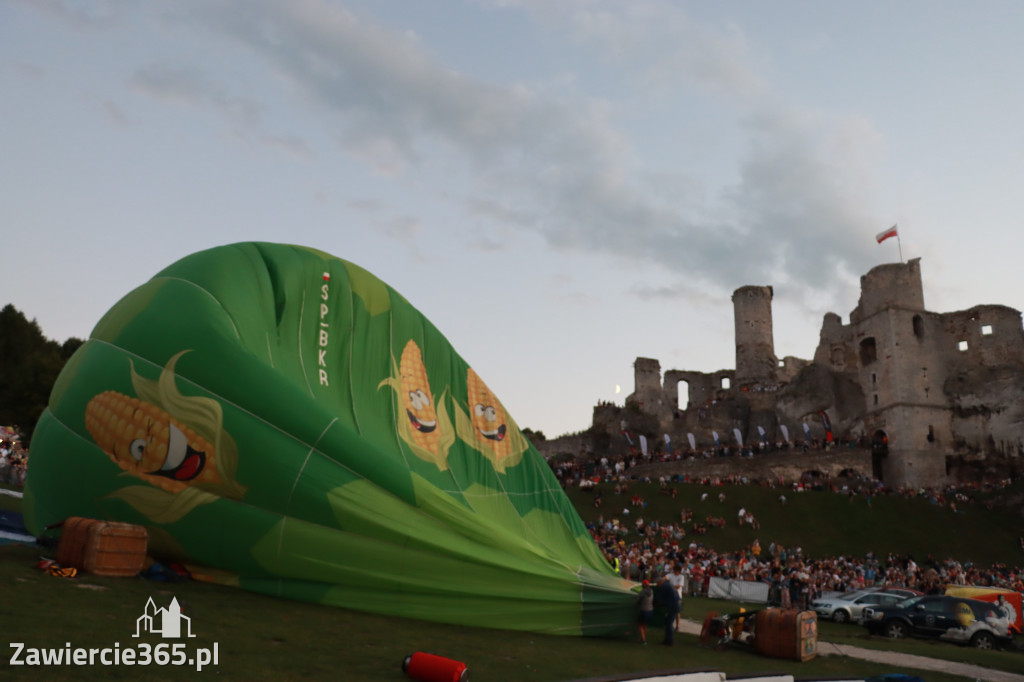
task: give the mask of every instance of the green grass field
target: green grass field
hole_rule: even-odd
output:
[[[975,504],[961,504],[955,511],[920,498],[907,499],[891,495],[873,496],[870,508],[863,496],[849,497],[825,491],[794,492],[790,489],[743,485],[710,486],[679,484],[676,500],[660,493],[660,485],[633,482],[627,493],[615,495],[610,484],[600,484],[603,495],[601,509],[593,508],[594,493],[571,488],[568,493],[585,522],[594,522],[601,514],[606,520],[617,518],[631,527],[638,516],[678,524],[681,509],[689,508],[700,521],[709,515],[726,519],[726,528],[710,528],[707,535],[687,537],[722,553],[748,548],[756,538],[764,550],[773,541],[790,549],[800,547],[810,557],[842,556],[864,556],[870,551],[883,560],[890,553],[913,556],[919,564],[930,555],[941,561],[948,557],[986,567],[998,562],[1012,566],[1024,564],[1024,556],[1017,539],[1024,534],[1024,517],[986,510],[984,502],[989,496],[983,494]],[[741,507],[754,514],[760,525],[759,530],[737,524],[737,512]],[[646,510],[629,506],[634,493],[646,497]],[[719,493],[725,494],[725,502],[718,502]],[[787,497],[785,505],[778,500],[781,494]],[[700,501],[702,493],[708,493],[708,500]]]
[[[198,582],[172,584],[92,576],[64,579],[47,575],[34,567],[43,549],[24,545],[0,545],[0,627],[9,641],[36,648],[74,648],[135,647],[140,640],[158,644],[160,638],[133,639],[136,623],[149,597],[162,607],[174,596],[183,604],[198,637],[186,641],[187,651],[218,646],[219,664],[197,673],[193,667],[12,667],[9,663],[11,648],[0,667],[0,679],[55,680],[108,679],[133,680],[190,679],[201,675],[233,680],[408,680],[399,667],[405,655],[417,651],[430,652],[468,663],[472,680],[519,680],[562,681],[602,675],[683,668],[724,671],[734,676],[768,672],[790,673],[799,678],[865,677],[909,670],[844,658],[820,656],[806,663],[762,658],[740,645],[722,651],[701,647],[696,637],[678,635],[676,647],[643,646],[632,640],[602,640],[461,627],[359,613],[343,609],[289,601]],[[1016,521],[973,508],[967,510],[962,528],[975,542],[946,542],[950,527],[939,514],[953,515],[921,501],[875,500],[872,508],[824,493],[789,494],[785,509],[776,508],[779,491],[725,487],[727,498],[721,509],[731,526],[703,537],[704,543],[722,550],[743,546],[753,537],[734,525],[738,503],[751,508],[761,521],[760,541],[766,546],[771,539],[815,553],[861,553],[875,537],[883,544],[873,550],[881,553],[908,536],[915,541],[901,551],[926,554],[931,540],[937,557],[962,547],[971,549],[975,561],[1012,560],[1014,553],[974,547],[974,543],[1010,542]],[[977,651],[947,644],[919,641],[895,642],[867,637],[859,626],[820,623],[820,639],[871,648],[889,649],[1024,674],[1024,652]],[[651,489],[645,518],[674,518],[691,492],[698,503],[702,488],[681,486],[681,496],[673,501]],[[737,605],[711,600],[689,599],[684,606],[684,617],[700,621],[708,611],[732,612]],[[946,682],[967,679],[932,671],[922,676],[930,682]],[[851,526],[873,521],[874,533],[853,533]],[[901,526],[917,527],[921,519],[931,519],[933,525],[911,534]],[[595,510],[580,497],[583,517],[589,518]],[[614,495],[605,495],[607,516]]]

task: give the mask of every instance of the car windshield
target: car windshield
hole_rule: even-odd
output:
[[[872,592],[869,590],[860,589],[856,590],[852,590],[841,594],[834,598],[849,601],[851,601],[866,594],[870,594]]]
[[[922,599],[923,595],[916,595],[905,599],[897,603],[896,606],[903,608],[909,608]]]

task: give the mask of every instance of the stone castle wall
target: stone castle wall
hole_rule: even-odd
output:
[[[974,366],[995,367],[1006,365],[1024,365],[1024,330],[1020,312],[1004,306],[989,305],[975,307],[968,310],[940,316],[942,331],[946,337],[947,351],[952,364],[968,369]]]
[[[861,296],[846,325],[834,312],[824,316],[814,360],[787,357],[780,363],[774,352],[771,309],[773,293],[771,286],[743,286],[732,294],[736,339],[736,369],[708,373],[674,369],[666,371],[663,382],[658,360],[638,357],[635,366],[635,391],[627,400],[635,425],[670,435],[677,444],[688,432],[696,435],[699,450],[707,446],[712,429],[733,446],[733,429],[739,429],[745,444],[758,439],[760,426],[770,441],[784,440],[781,426],[788,426],[791,441],[804,439],[803,424],[811,426],[813,439],[825,436],[819,415],[824,411],[831,420],[836,437],[887,443],[886,452],[876,451],[871,470],[889,484],[941,485],[953,471],[978,470],[962,464],[980,458],[1024,458],[1024,330],[1020,311],[1004,306],[984,305],[948,314],[925,311],[920,258],[906,262],[879,265],[861,278]],[[686,382],[688,402],[685,410],[678,409],[680,382]],[[610,429],[595,413],[594,429]]]

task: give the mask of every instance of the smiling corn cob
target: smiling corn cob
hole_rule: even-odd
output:
[[[511,453],[511,445],[506,439],[508,432],[507,418],[504,409],[501,404],[472,368],[467,370],[467,385],[469,405],[472,422],[475,428],[478,441],[487,446],[494,454],[498,463]]]
[[[99,447],[121,468],[169,492],[176,493],[195,483],[221,483],[215,465],[216,452],[206,439],[156,406],[114,391],[106,391],[91,399],[86,407],[85,426]]]
[[[412,438],[415,444],[434,454],[438,454],[438,444],[440,436],[437,416],[425,366],[419,348],[415,342],[411,340],[406,344],[401,357],[400,366],[401,392],[407,417],[412,428]]]

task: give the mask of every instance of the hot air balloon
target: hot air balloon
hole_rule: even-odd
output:
[[[105,315],[62,372],[35,432],[25,497],[25,520],[33,534],[72,515],[145,525],[152,554],[182,561],[220,582],[271,595],[441,622],[561,634],[622,635],[633,629],[634,585],[614,574],[546,464],[481,377],[454,350],[442,334],[402,296],[372,274],[354,264],[311,248],[267,243],[240,243],[197,252],[171,265],[128,294]]]

